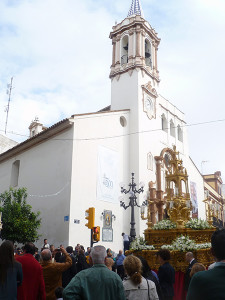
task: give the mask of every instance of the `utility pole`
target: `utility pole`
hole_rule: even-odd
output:
[[[7,84],[7,94],[9,95],[8,99],[8,103],[6,107],[6,116],[5,131],[5,135],[6,133],[8,120],[9,108],[10,103],[11,99],[11,95],[12,87],[13,77],[11,77],[11,83],[9,84]]]

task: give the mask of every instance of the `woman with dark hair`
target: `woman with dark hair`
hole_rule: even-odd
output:
[[[83,270],[88,268],[89,267],[86,261],[86,258],[85,253],[83,249],[79,249],[77,257],[77,264],[76,262],[77,273]]]
[[[1,244],[0,249],[0,299],[4,299],[16,300],[17,298],[17,286],[22,284],[23,275],[22,272],[22,268],[21,264],[14,259],[14,249],[13,244],[9,241],[5,241]]]
[[[157,279],[158,277],[155,272],[152,271],[147,261],[147,260],[140,256],[137,257],[141,260],[142,266],[142,276],[147,279],[153,281],[155,283],[157,292],[159,299],[160,300],[164,300],[162,292],[158,279]]]
[[[162,249],[157,252],[157,258],[160,265],[158,272],[159,281],[162,291],[163,295],[165,300],[172,300],[174,295],[174,290],[173,286],[175,281],[175,271],[173,267],[169,264],[170,256],[170,251],[166,249]]]
[[[159,299],[156,291],[156,287],[154,283],[150,280],[145,279],[141,274],[142,268],[142,264],[140,259],[135,256],[132,255],[128,255],[124,260],[124,266],[125,272],[128,276],[123,282],[124,289],[125,291],[125,295],[127,300],[157,300]]]

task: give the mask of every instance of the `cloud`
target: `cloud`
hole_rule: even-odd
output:
[[[126,17],[131,4],[131,0],[121,1],[79,0],[1,0],[0,5],[0,126],[0,130],[4,130],[6,114],[3,110],[7,104],[6,86],[12,76],[14,76],[12,96],[9,113],[8,130],[27,135],[30,122],[36,115],[45,126],[49,126],[62,119],[76,113],[96,111],[110,104],[110,81],[108,77],[110,71],[112,47],[108,36],[115,21],[119,22]],[[223,73],[225,62],[225,42],[223,38],[225,29],[225,21],[224,17],[225,7],[224,1],[220,0],[161,0],[141,0],[145,17],[156,30],[161,40],[159,48],[160,93],[168,99],[186,114],[187,123],[195,123],[224,118],[225,105],[223,99],[225,92]],[[205,125],[189,127],[190,154],[200,169],[202,160],[211,160],[211,166],[204,165],[205,171],[213,173],[217,167],[225,175],[225,167],[221,166],[222,149],[225,146],[221,135],[225,126],[223,122]],[[22,140],[18,135],[8,135],[11,139]]]

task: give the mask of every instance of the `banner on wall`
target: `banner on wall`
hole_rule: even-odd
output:
[[[198,207],[197,192],[196,183],[194,182],[190,182],[190,194],[192,206],[192,218],[198,218]]]
[[[98,151],[98,155],[97,178],[97,200],[106,201],[114,203],[118,203],[119,188],[118,181],[118,167],[119,159],[118,154],[117,152],[102,146],[99,146]]]

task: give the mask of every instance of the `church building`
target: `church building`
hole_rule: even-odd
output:
[[[165,217],[166,185],[166,176],[174,152],[179,157],[187,171],[188,183],[186,190],[190,195],[193,217],[206,218],[207,201],[213,200],[218,212],[217,216],[223,223],[223,203],[221,193],[217,192],[217,197],[208,197],[209,184],[211,196],[213,188],[209,183],[205,184],[205,180],[189,156],[185,114],[160,94],[160,79],[157,55],[161,40],[156,32],[144,17],[140,0],[133,0],[127,16],[124,20],[113,26],[109,36],[112,41],[112,62],[109,75],[111,82],[111,105],[97,112],[85,114],[75,114],[47,128],[36,119],[30,125],[30,138],[8,150],[0,155],[0,194],[11,186],[15,188],[26,187],[28,194],[27,202],[32,205],[34,211],[40,210],[42,221],[40,230],[41,238],[36,244],[40,247],[43,243],[42,239],[47,238],[50,244],[57,246],[61,244],[75,246],[78,242],[86,247],[90,245],[90,230],[86,227],[85,211],[90,207],[95,207],[95,226],[100,226],[101,230],[100,244],[117,251],[122,248],[122,231],[130,235],[131,217],[134,221],[136,236],[142,236],[147,222],[140,217],[144,215],[146,201],[150,196],[150,191],[154,190],[154,222]],[[136,191],[127,192],[133,181],[136,185]],[[128,202],[134,195],[137,199],[135,203]],[[176,192],[176,185],[170,187]]]

